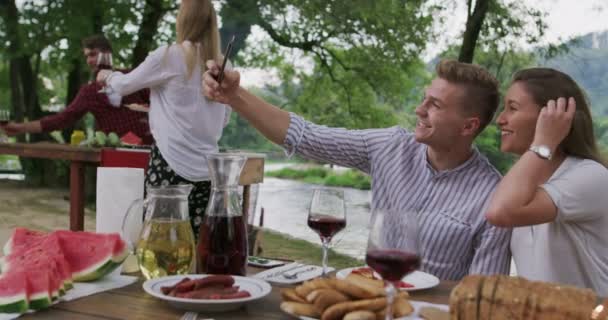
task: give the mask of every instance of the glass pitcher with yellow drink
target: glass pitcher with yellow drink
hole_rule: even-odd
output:
[[[139,268],[146,279],[156,278],[168,275],[187,274],[193,271],[195,260],[195,241],[188,213],[188,197],[192,188],[190,185],[171,185],[173,186],[151,187],[147,188],[147,199],[135,200],[129,208],[124,218],[122,228],[123,236],[131,249],[137,257]],[[142,211],[144,215],[142,220]]]

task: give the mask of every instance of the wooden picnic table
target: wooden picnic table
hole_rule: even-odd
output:
[[[16,155],[20,157],[50,159],[58,159],[70,161],[70,208],[69,212],[70,222],[70,229],[75,231],[84,230],[85,182],[85,166],[99,166],[101,162],[101,149],[46,142],[40,142],[38,143],[0,143],[0,154],[5,154]],[[243,195],[243,212],[248,212],[249,208],[250,185],[262,182],[263,178],[264,156],[260,154],[249,153],[245,153],[248,159],[242,171],[239,184],[244,186]]]
[[[19,319],[45,319],[50,320],[69,319],[74,320],[131,319],[178,320],[185,312],[174,308],[165,302],[146,294],[142,287],[142,280],[130,285],[125,287],[104,292],[67,302],[58,303],[47,310],[25,315]],[[280,296],[280,287],[272,286],[272,292],[267,296],[249,304],[243,308],[234,311],[219,313],[200,313],[199,319],[211,318],[216,320],[275,319],[292,319],[294,318],[282,312],[279,307],[282,300]],[[423,301],[443,304],[447,304],[450,292],[457,282],[453,281],[442,281],[438,287],[411,293],[412,300]],[[249,268],[250,273],[258,273],[261,269]]]
[[[145,293],[142,286],[143,278],[141,280],[125,287],[99,293],[71,301],[58,303],[45,310],[23,315],[18,319],[77,320],[114,320],[119,319],[164,320],[178,320],[185,312],[172,307],[167,303]],[[211,318],[216,320],[267,319],[294,319],[281,311],[279,307],[281,302],[280,291],[281,287],[273,286],[272,291],[268,296],[249,304],[243,308],[231,312],[201,314],[200,319]],[[457,283],[456,281],[442,281],[437,287],[419,291],[411,292],[412,300],[423,301],[447,305],[450,292]],[[4,244],[11,235],[12,230],[0,227],[0,245]],[[266,269],[248,267],[248,274],[252,275]]]

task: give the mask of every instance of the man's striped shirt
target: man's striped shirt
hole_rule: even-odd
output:
[[[420,218],[418,231],[419,253],[422,258],[421,270],[435,275],[441,279],[458,280],[468,274],[508,274],[510,265],[510,254],[509,247],[511,230],[492,226],[486,221],[484,214],[487,203],[501,176],[485,157],[474,148],[472,157],[457,168],[438,172],[432,168],[427,159],[427,146],[415,141],[414,135],[402,128],[396,127],[383,129],[351,130],[321,126],[306,121],[292,113],[291,119],[284,145],[288,155],[296,153],[307,158],[358,169],[370,175],[372,179],[372,208],[389,208],[398,212],[415,211]],[[386,231],[398,235],[401,228],[396,224]]]

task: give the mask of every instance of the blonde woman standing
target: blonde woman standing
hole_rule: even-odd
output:
[[[206,155],[218,151],[218,143],[224,127],[228,122],[231,108],[204,98],[200,84],[202,75],[205,71],[205,61],[211,59],[220,59],[220,44],[216,13],[210,0],[182,0],[176,22],[176,42],[159,48],[150,53],[144,62],[128,74],[103,70],[97,75],[97,80],[106,84],[107,89],[124,96],[143,88],[150,88],[150,108],[149,117],[150,127],[155,143],[152,149],[149,167],[146,173],[146,187],[179,184],[193,184],[193,189],[189,197],[190,219],[196,239],[210,193],[209,175],[206,163]]]

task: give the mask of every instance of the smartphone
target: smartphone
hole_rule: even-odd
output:
[[[226,48],[226,50],[223,56],[224,57],[222,65],[219,73],[217,77],[217,81],[221,86],[221,83],[224,77],[224,71],[228,60],[232,50],[233,44],[235,40],[235,36],[233,35]]]

